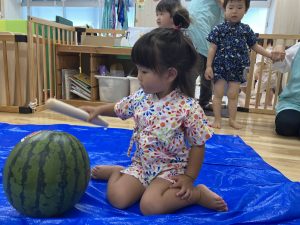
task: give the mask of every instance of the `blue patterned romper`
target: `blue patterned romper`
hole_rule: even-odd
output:
[[[231,81],[243,83],[246,82],[246,78],[244,76],[244,69],[250,65],[249,52],[249,48],[256,44],[257,38],[255,34],[251,28],[247,24],[239,23],[233,24],[226,21],[214,27],[207,39],[208,41],[217,45],[217,49],[213,63],[214,79],[214,83],[218,80],[223,79],[228,82]]]

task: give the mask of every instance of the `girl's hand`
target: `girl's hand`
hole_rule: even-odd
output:
[[[205,74],[204,75],[207,80],[212,80],[214,76],[212,67],[207,67],[205,71]]]
[[[100,113],[100,109],[102,108],[91,106],[82,106],[79,108],[89,113],[90,116],[89,117],[87,120],[88,122],[92,120],[97,117]]]
[[[173,176],[172,179],[176,182],[169,187],[172,188],[176,188],[180,189],[176,194],[176,196],[181,198],[183,200],[190,200],[190,199],[192,195],[193,186],[194,180],[190,177],[186,175],[182,174],[182,175]]]
[[[277,62],[277,61],[281,61],[285,59],[285,47],[281,45],[278,45],[274,47],[271,53],[271,57],[272,61]]]

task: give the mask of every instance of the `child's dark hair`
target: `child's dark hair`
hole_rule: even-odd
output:
[[[162,0],[157,4],[156,8],[156,12],[168,12],[171,16],[172,18],[177,8],[181,7],[181,5],[180,0]]]
[[[250,0],[239,0],[245,2],[246,11],[249,9],[250,5]],[[227,4],[231,1],[239,1],[237,0],[224,0],[223,7],[226,8]]]
[[[267,39],[267,45],[269,45],[273,46],[273,39]]]
[[[142,36],[135,44],[132,49],[131,56],[132,60],[135,64],[152,70],[160,74],[166,71],[170,68],[175,68],[177,71],[177,76],[173,84],[173,89],[178,88],[185,94],[188,96],[193,97],[195,86],[195,80],[193,80],[192,74],[197,72],[198,62],[198,54],[189,38],[185,36],[180,30],[172,28],[157,28]]]
[[[188,28],[191,22],[189,15],[188,9],[187,11],[185,8],[181,7],[179,8],[175,11],[175,12],[173,16],[173,21],[175,26],[181,28]]]
[[[191,22],[190,19],[188,10],[181,6],[180,0],[162,0],[157,4],[156,8],[156,12],[168,12],[173,19],[174,25],[180,28],[188,28]]]

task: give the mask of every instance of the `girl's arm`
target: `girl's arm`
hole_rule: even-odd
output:
[[[189,158],[187,168],[185,174],[185,175],[194,180],[197,178],[203,163],[204,158],[205,146],[206,145],[201,145],[203,146],[192,146],[189,154]]]
[[[175,176],[174,175],[172,179],[176,182],[169,187],[172,188],[177,188],[179,189],[177,193],[176,192],[176,196],[187,200],[191,197],[193,186],[193,184],[195,180],[198,176],[200,169],[201,169],[204,158],[204,145],[200,146],[192,146],[189,154],[189,158],[186,171],[185,170],[185,174]]]
[[[214,75],[213,76],[213,71],[212,66],[214,58],[216,53],[217,47],[217,45],[213,43],[211,43],[208,53],[206,66],[205,77],[207,80],[211,80],[212,79]]]
[[[103,105],[97,106],[85,106],[79,107],[90,114],[88,121],[92,121],[91,120],[99,115],[103,116],[107,116],[116,117],[116,115],[114,109],[115,103],[111,103]]]

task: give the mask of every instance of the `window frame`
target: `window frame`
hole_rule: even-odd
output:
[[[29,0],[29,7],[32,6],[51,6],[70,7],[97,7],[102,6],[101,0],[72,0],[45,0],[35,1]],[[27,0],[22,0],[21,6],[27,6]]]
[[[263,8],[269,8],[271,5],[272,0],[253,0],[251,1],[250,2],[250,7]]]

